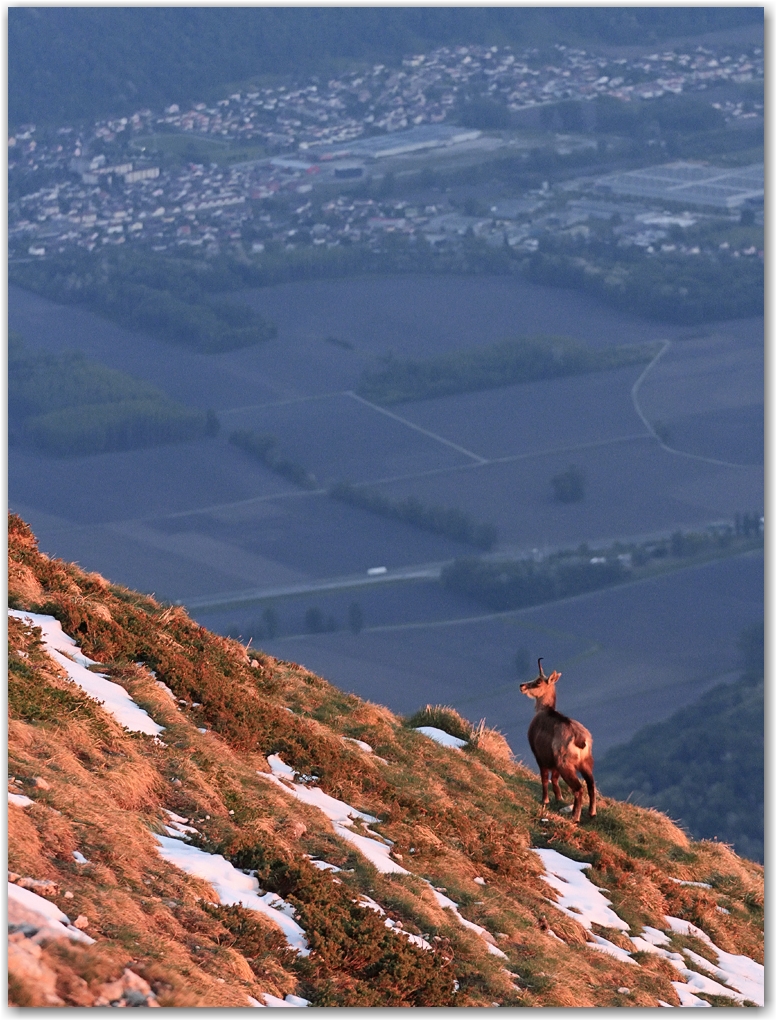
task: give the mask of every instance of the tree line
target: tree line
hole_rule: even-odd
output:
[[[689,324],[764,314],[764,264],[759,257],[736,257],[722,253],[716,255],[661,253],[647,254],[640,251],[591,245],[554,237],[541,238],[537,251],[527,260],[526,273],[529,280],[542,284],[582,290],[617,308],[648,318],[680,324]]]
[[[413,495],[401,500],[395,500],[375,490],[343,481],[334,485],[329,491],[331,497],[381,516],[410,524],[423,530],[442,535],[453,540],[488,551],[492,549],[497,539],[497,529],[493,524],[476,522],[469,515],[458,509],[425,505]]]
[[[556,336],[507,340],[493,345],[451,353],[424,360],[402,359],[390,356],[385,359],[381,368],[364,372],[356,391],[366,398],[384,404],[424,399],[545,379],[617,368],[647,362],[653,357],[657,349],[654,344],[623,345],[609,348],[593,348],[567,337]]]
[[[276,437],[270,434],[259,434],[247,429],[233,431],[229,437],[229,442],[262,463],[271,470],[297,485],[310,490],[319,488],[317,480],[304,466],[282,454]]]
[[[128,328],[143,330],[164,341],[192,348],[205,353],[219,353],[256,344],[276,336],[276,328],[247,304],[232,302],[218,293],[247,285],[232,263],[196,261],[170,257],[162,258],[145,251],[130,251],[108,256],[76,251],[33,263],[12,263],[9,270],[9,280],[61,303],[83,305]]]
[[[496,560],[477,558],[461,558],[443,568],[441,580],[446,588],[473,599],[494,611],[514,610],[566,598],[620,583],[636,575],[641,576],[664,568],[671,560],[682,561],[712,557],[726,551],[756,547],[762,543],[762,517],[758,514],[738,514],[735,524],[696,532],[677,531],[668,538],[628,544],[616,543],[607,549],[591,551],[585,544],[575,551],[563,550],[540,559]]]

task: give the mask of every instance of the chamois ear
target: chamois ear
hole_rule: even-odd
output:
[[[553,671],[548,678],[548,682],[555,684],[560,678],[562,674],[557,671]]]

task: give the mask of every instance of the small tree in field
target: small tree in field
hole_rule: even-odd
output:
[[[570,503],[580,501],[584,498],[585,476],[583,471],[575,465],[570,465],[566,470],[552,477],[551,482],[554,499],[564,503]]]
[[[357,602],[352,602],[349,607],[348,612],[348,623],[350,631],[354,634],[359,634],[362,630],[364,621],[362,609]]]

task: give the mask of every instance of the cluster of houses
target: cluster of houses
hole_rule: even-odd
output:
[[[53,131],[22,125],[9,140],[9,237],[11,258],[39,258],[75,247],[88,249],[139,242],[160,252],[193,246],[212,254],[236,245],[254,255],[270,246],[290,248],[303,244],[334,245],[372,240],[377,245],[387,231],[424,237],[434,245],[454,244],[468,234],[531,251],[541,230],[566,229],[585,221],[578,211],[557,212],[558,199],[544,190],[476,215],[465,215],[441,198],[436,204],[416,206],[400,199],[355,197],[350,186],[333,199],[331,184],[366,176],[398,156],[430,156],[474,146],[505,144],[495,133],[457,125],[462,104],[484,101],[514,113],[564,100],[586,100],[607,94],[624,102],[763,78],[763,53],[758,47],[737,55],[699,46],[688,53],[670,50],[639,57],[614,57],[558,45],[548,50],[517,53],[507,47],[460,46],[407,57],[399,68],[380,65],[298,85],[263,87],[235,93],[211,104],[171,105],[159,113],[148,109],[98,122],[87,130],[66,126]],[[228,152],[247,147],[248,156],[240,162],[196,160],[164,164],[149,140],[170,134],[220,145]],[[715,104],[729,120],[760,115],[748,104],[723,99]],[[313,203],[310,191],[328,184],[325,204]]]

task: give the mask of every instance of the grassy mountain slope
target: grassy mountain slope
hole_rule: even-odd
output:
[[[610,749],[598,764],[598,781],[608,793],[668,812],[699,838],[717,837],[733,844],[742,855],[762,861],[764,852],[764,682],[763,625],[745,631],[741,641],[745,670],[737,681],[720,684],[660,725],[644,728],[626,744]]]
[[[696,923],[721,949],[762,961],[762,869],[715,842],[694,842],[659,812],[603,798],[597,819],[576,826],[554,808],[540,821],[538,777],[513,758],[499,733],[471,726],[450,710],[429,711],[407,720],[340,690],[304,669],[203,630],[178,607],[168,607],[39,552],[29,527],[12,514],[9,537],[10,606],[55,617],[103,672],[164,728],[160,738],[129,731],[79,690],[41,643],[41,632],[16,618],[9,619],[9,777],[17,801],[9,806],[9,867],[96,940],[90,945],[59,938],[37,947],[32,929],[15,931],[10,998],[17,1005],[90,1005],[148,995],[164,1006],[245,1006],[248,997],[299,995],[315,1005],[606,1006],[680,1004],[672,981],[683,980],[665,957],[637,951],[626,960],[589,948],[592,934],[627,947],[622,931],[594,924],[589,931],[556,901],[534,848],[548,848],[592,866],[586,873],[636,935],[646,925],[667,929],[666,915]],[[290,903],[312,951],[297,957],[265,915],[239,906],[220,906],[210,885],[163,860],[156,837],[171,819],[171,811],[191,825],[190,845],[255,873],[260,887]],[[380,820],[353,824],[350,839],[310,802],[323,792]],[[388,863],[404,871],[385,874],[368,861],[352,840],[371,830]],[[691,935],[674,935],[672,947],[698,953],[688,972],[700,981],[703,959],[713,959],[706,942]],[[412,728],[424,722],[468,738],[461,751],[441,746]],[[296,798],[270,772],[281,759],[299,773]],[[467,928],[439,899],[439,889],[459,905],[460,915],[483,930]],[[343,869],[318,870],[311,858]],[[364,897],[385,909],[380,916]]]
[[[540,7],[408,8],[147,7],[19,8],[9,10],[9,123],[53,123],[130,112],[141,107],[212,99],[229,84],[261,75],[324,73],[347,61],[397,60],[404,54],[426,50],[435,46],[464,43],[550,45],[558,41],[645,44],[672,36],[734,28],[762,20],[762,8],[560,8],[549,11]]]

